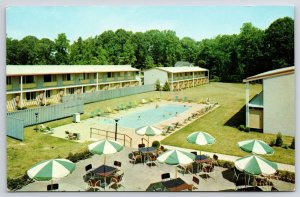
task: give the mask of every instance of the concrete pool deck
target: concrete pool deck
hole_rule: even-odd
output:
[[[54,128],[52,136],[67,139],[66,136],[65,131],[68,131],[72,133],[80,133],[80,140],[75,140],[78,142],[93,141],[106,138],[103,136],[99,136],[94,134],[90,137],[90,128],[93,128],[115,132],[115,124],[104,124],[100,123],[100,121],[107,118],[112,119],[119,117],[125,116],[130,113],[138,112],[142,110],[151,109],[151,108],[155,109],[156,105],[165,105],[169,104],[178,105],[185,105],[190,107],[190,108],[176,116],[153,125],[157,127],[162,129],[166,126],[170,126],[178,122],[181,124],[193,114],[200,110],[204,109],[208,105],[206,104],[188,103],[168,101],[160,101],[158,102],[154,102],[143,104],[140,106],[126,110],[122,110],[117,113],[111,113],[106,117],[100,117],[96,116],[96,117],[84,120],[78,123],[73,123],[61,126]],[[144,138],[147,139],[147,136],[140,136],[135,133],[135,129],[118,126],[118,133],[127,135],[132,138],[132,147],[136,147],[143,141],[140,139]],[[150,141],[149,144],[156,140],[162,140],[167,136],[156,136],[150,137]],[[109,135],[110,139],[112,139],[113,135]],[[191,119],[188,124],[194,120],[196,119]],[[210,109],[207,113],[211,111]],[[119,141],[122,143],[124,141]]]

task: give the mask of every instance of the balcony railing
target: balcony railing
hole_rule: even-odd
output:
[[[86,84],[90,83],[90,79],[80,79],[80,84]]]
[[[63,81],[63,83],[61,84],[66,85],[71,85],[75,84],[75,81]]]
[[[54,82],[44,82],[43,86],[46,87],[53,87],[58,85],[58,82],[56,81],[52,81]]]
[[[32,89],[37,87],[37,84],[35,83],[29,83],[27,84],[23,84],[23,89]]]

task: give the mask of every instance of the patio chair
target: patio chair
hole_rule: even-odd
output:
[[[180,164],[176,166],[177,168],[177,170],[178,172],[183,174],[184,175],[187,171],[187,167],[183,165],[180,165]]]
[[[142,148],[145,147],[145,144],[138,144],[138,148]]]
[[[235,166],[233,169],[233,181],[235,179],[236,182],[239,178],[239,176],[245,174],[237,169],[236,168]]]
[[[165,174],[161,174],[161,178],[163,182],[164,181],[171,180],[170,175],[170,173],[163,173]]]
[[[141,162],[142,160],[142,156],[139,151],[132,151],[132,153],[131,162],[134,164],[136,164],[138,160],[139,161]]]
[[[195,155],[196,156],[197,156],[197,152],[195,151],[191,151],[193,152],[189,152]]]
[[[198,189],[198,188],[200,181],[196,176],[193,176],[192,181],[194,183],[191,184],[192,188],[192,190]]]
[[[93,189],[93,191],[101,190],[102,182],[100,179],[96,180],[97,179],[90,179],[88,182],[88,190]]]
[[[198,163],[194,162],[190,164],[187,168],[187,172],[189,172],[191,174],[195,174],[200,173],[200,165]]]
[[[206,179],[211,178],[213,177],[209,175],[213,173],[214,173],[213,165],[211,164],[203,163],[202,166],[201,173],[200,171],[199,175],[202,179],[205,175]]]
[[[219,166],[218,159],[218,157],[215,153],[213,156],[213,164]]]
[[[59,188],[59,184],[51,184],[47,185],[47,191],[57,191]]]
[[[108,188],[112,188],[112,187],[116,186],[116,190],[122,186],[123,187],[125,186],[122,184],[124,181],[124,174],[121,175],[119,175],[112,177],[111,182],[108,186]]]

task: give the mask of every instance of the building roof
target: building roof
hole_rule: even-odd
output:
[[[269,71],[252,76],[247,78],[242,81],[245,82],[249,82],[251,81],[264,79],[269,78],[285,75],[289,74],[293,74],[295,69],[295,68],[293,65],[292,67],[288,67],[274,70]]]
[[[190,72],[204,71],[208,71],[209,70],[204,68],[198,67],[189,67],[183,66],[185,67],[156,67],[156,69],[162,70],[167,72],[170,73],[175,73]]]
[[[7,76],[14,76],[35,75],[56,74],[63,74],[84,73],[88,73],[107,72],[112,72],[133,71],[139,71],[138,69],[134,68],[129,65],[7,65],[6,70]]]

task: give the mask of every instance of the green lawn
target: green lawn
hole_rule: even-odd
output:
[[[238,129],[232,126],[227,126],[227,122],[245,105],[245,88],[244,84],[216,83],[211,83],[207,85],[191,89],[184,90],[180,95],[185,95],[189,98],[198,98],[202,99],[209,97],[211,101],[217,101],[221,106],[212,112],[197,120],[171,135],[162,141],[163,144],[194,149],[231,155],[242,156],[248,155],[237,147],[237,142],[248,139],[260,139],[268,143],[272,140],[276,138],[276,135],[268,134],[264,134],[256,132],[250,132],[248,133],[239,131]],[[209,133],[216,138],[216,144],[209,146],[201,146],[189,144],[186,140],[186,136],[195,131],[204,131]],[[265,156],[267,159],[278,162],[290,164],[295,164],[295,154],[294,150],[274,147],[275,153],[271,156]],[[261,85],[251,85],[250,88],[251,97],[260,92],[261,90]],[[290,145],[292,141],[291,137],[284,136],[283,139],[284,143]],[[245,116],[245,113],[240,113],[235,120],[237,122]]]
[[[104,101],[85,105],[85,114],[80,115],[82,120],[90,117],[91,112],[97,109],[104,109],[108,106],[113,109],[122,103],[127,105],[129,101],[139,101],[143,98],[157,98],[161,95],[163,99],[174,99],[177,94],[181,98],[185,96],[189,99],[204,100],[209,97],[211,101],[217,101],[221,106],[212,112],[190,124],[162,141],[165,144],[202,150],[234,155],[242,156],[246,154],[239,150],[236,144],[239,141],[252,138],[261,139],[268,142],[272,139],[276,139],[274,135],[270,135],[253,132],[247,133],[241,132],[235,128],[230,126],[223,125],[240,110],[245,103],[245,95],[244,84],[216,83],[210,83],[210,84],[189,89],[179,92],[151,92]],[[42,160],[61,157],[66,157],[70,152],[74,153],[82,151],[87,149],[87,144],[82,144],[49,136],[41,133],[37,133],[33,130],[34,126],[25,128],[25,143],[7,137],[7,176],[10,178],[16,178],[23,175],[34,164]],[[194,131],[200,130],[208,132],[214,136],[217,140],[216,144],[209,146],[205,146],[201,147],[188,144],[185,139],[188,134]],[[280,148],[275,148],[275,154],[266,158],[271,160],[283,163],[294,164],[294,150],[288,150]],[[71,123],[72,117],[46,123],[43,125],[54,127],[66,124]],[[251,94],[252,96],[259,92],[261,88],[260,85],[251,85]],[[291,144],[292,138],[290,137],[283,137],[284,143]],[[236,120],[244,116],[240,115]]]

